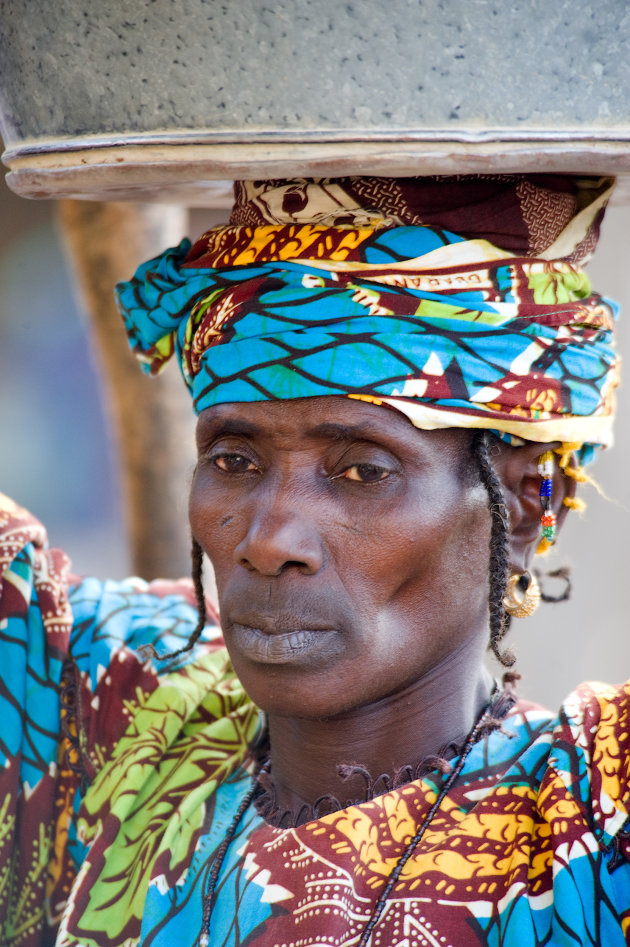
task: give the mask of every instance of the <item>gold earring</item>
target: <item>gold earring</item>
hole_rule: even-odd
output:
[[[536,576],[527,572],[522,573],[512,573],[507,582],[507,590],[503,602],[505,610],[510,616],[520,618],[529,617],[536,611],[541,599],[541,590]]]

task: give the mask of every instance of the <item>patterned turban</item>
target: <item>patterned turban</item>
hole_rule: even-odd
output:
[[[541,175],[485,175],[397,179],[355,178],[236,182],[236,203],[228,225],[211,228],[192,247],[188,240],[141,266],[132,280],[117,287],[118,300],[132,347],[147,372],[156,373],[176,353],[197,412],[220,403],[341,395],[382,403],[403,411],[418,428],[464,427],[492,429],[507,439],[604,445],[611,443],[617,368],[613,339],[616,305],[593,292],[582,266],[592,253],[611,186],[611,180]]]

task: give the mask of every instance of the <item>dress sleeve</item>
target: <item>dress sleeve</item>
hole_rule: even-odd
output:
[[[5,947],[41,947],[51,943],[83,856],[74,828],[82,794],[130,723],[125,708],[157,687],[162,671],[171,671],[174,664],[148,658],[138,647],[149,644],[163,654],[183,647],[198,620],[190,581],[146,583],[136,578],[112,583],[70,577],[68,558],[60,551],[47,549],[45,529],[29,514],[0,493],[0,859],[0,943]],[[201,648],[212,650],[222,643],[216,627]]]
[[[44,529],[27,513],[0,494],[0,720],[0,942],[8,947],[23,947],[44,943],[47,868],[56,844],[53,831],[57,816],[59,739],[61,723],[59,688],[64,660],[68,650],[72,620],[65,583],[68,561],[62,553],[46,550]]]

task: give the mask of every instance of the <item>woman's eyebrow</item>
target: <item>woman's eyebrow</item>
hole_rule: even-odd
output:
[[[215,437],[233,435],[240,435],[249,437],[253,437],[263,433],[261,428],[257,425],[251,422],[238,418],[219,418],[205,421],[200,428],[200,432],[205,436],[211,435]]]

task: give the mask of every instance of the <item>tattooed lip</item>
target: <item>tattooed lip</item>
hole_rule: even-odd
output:
[[[333,654],[337,650],[334,646],[335,639],[338,634],[338,628],[298,628],[287,631],[272,632],[234,622],[231,627],[234,644],[243,655],[257,663],[280,664],[301,663],[306,658],[322,657]]]

